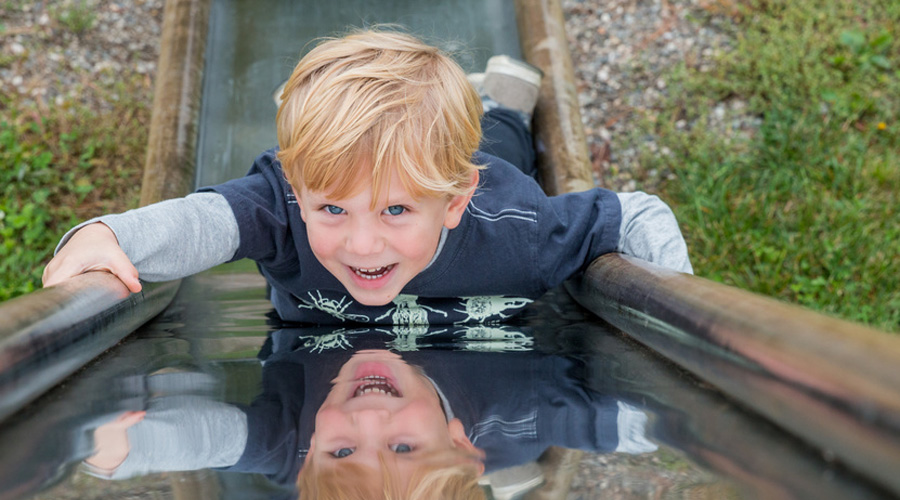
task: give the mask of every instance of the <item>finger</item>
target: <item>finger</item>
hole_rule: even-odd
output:
[[[137,293],[142,290],[142,286],[139,280],[139,274],[136,268],[126,258],[125,261],[117,261],[111,264],[109,270],[121,280],[126,286],[130,292]]]
[[[68,278],[69,278],[73,275],[67,273],[64,269],[64,265],[59,263],[58,259],[52,259],[45,267],[42,274],[42,283],[44,287],[48,287],[56,285]]]
[[[116,421],[118,423],[125,426],[126,428],[131,426],[141,421],[145,418],[146,411],[128,411],[119,416]]]

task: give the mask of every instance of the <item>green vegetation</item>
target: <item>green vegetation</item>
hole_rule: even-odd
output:
[[[747,0],[736,6],[734,50],[722,54],[708,72],[685,64],[668,77],[670,97],[662,107],[645,116],[641,134],[653,134],[671,154],[643,154],[643,167],[676,174],[674,180],[663,184],[661,195],[672,204],[688,241],[697,274],[885,330],[900,331],[900,88],[900,40],[893,38],[900,23],[900,3],[886,0]],[[739,118],[756,120],[756,126],[741,128]]]
[[[668,77],[669,101],[646,115],[635,140],[652,133],[668,155],[646,153],[641,160],[646,171],[674,172],[676,179],[663,184],[661,195],[673,205],[688,241],[697,274],[886,330],[900,331],[900,52],[895,26],[900,26],[900,2],[889,0],[743,0],[734,6],[734,49],[721,55],[708,72],[687,62]],[[39,287],[41,270],[62,232],[78,219],[135,206],[146,141],[147,107],[133,83],[113,90],[112,109],[98,114],[80,106],[50,108],[23,106],[0,95],[0,301]],[[94,21],[76,21],[78,14],[63,22],[73,31]],[[750,119],[755,125],[741,128]]]
[[[74,223],[100,214],[134,207],[138,203],[141,172],[145,155],[150,110],[145,102],[147,92],[139,87],[142,83],[137,81],[102,91],[99,97],[112,104],[108,110],[96,112],[84,105],[68,103],[53,107],[16,102],[0,95],[0,302],[40,287],[41,272],[60,237]]]
[[[91,5],[85,0],[79,0],[72,2],[68,2],[56,8],[53,12],[54,18],[62,25],[75,34],[79,35],[90,29],[95,24],[96,16],[94,11],[95,7]]]

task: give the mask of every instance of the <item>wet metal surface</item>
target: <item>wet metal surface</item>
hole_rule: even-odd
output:
[[[38,291],[0,304],[0,416],[1,421],[84,365],[160,312],[174,295],[176,288],[173,284],[154,284],[146,286],[140,294],[130,294],[121,282],[108,273],[96,272],[80,276],[58,286]]]
[[[294,498],[293,485],[315,424],[313,420],[339,368],[361,349],[390,349],[410,364],[419,365],[441,391],[450,410],[465,423],[468,439],[485,451],[486,477],[500,481],[498,471],[533,462],[547,462],[568,450],[583,450],[582,466],[597,478],[606,472],[599,464],[634,459],[657,464],[654,476],[645,469],[634,476],[644,490],[665,496],[696,486],[700,477],[705,491],[727,492],[728,498],[891,498],[837,466],[772,425],[748,413],[610,327],[598,323],[559,292],[533,304],[517,322],[491,327],[389,328],[288,328],[272,323],[261,278],[252,273],[211,272],[186,280],[169,310],[32,406],[12,417],[0,429],[0,498],[57,499],[139,495],[190,498]],[[132,429],[129,458],[142,462],[134,478],[114,481],[89,477],[80,462],[94,454],[104,425],[135,412],[147,413]],[[243,430],[219,423],[237,411],[249,415]],[[611,498],[597,483],[591,490],[579,491],[583,498]]]

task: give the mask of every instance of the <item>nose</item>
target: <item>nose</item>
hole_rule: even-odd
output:
[[[346,237],[345,244],[347,251],[357,255],[369,255],[376,254],[384,250],[384,237],[377,223],[366,219],[359,219],[352,224]]]
[[[369,430],[381,430],[389,420],[391,415],[389,410],[382,408],[370,408],[353,411],[351,417],[355,425],[364,431]]]

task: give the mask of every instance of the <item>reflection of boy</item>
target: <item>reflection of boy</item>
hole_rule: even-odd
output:
[[[396,354],[384,350],[356,352],[342,367],[315,416],[315,425],[297,482],[303,498],[330,498],[339,490],[348,498],[379,498],[383,492],[389,498],[485,498],[477,478],[483,472],[482,453],[471,444],[459,420],[447,417],[433,383],[419,370],[408,365]],[[288,394],[279,399],[267,391],[243,414],[235,407],[201,398],[183,402],[184,408],[161,408],[143,412],[126,412],[94,431],[95,453],[84,461],[88,471],[101,477],[121,479],[156,470],[183,470],[219,466],[235,471],[264,472],[284,483],[297,473],[297,445],[306,440],[298,435],[297,421],[303,426],[302,408]],[[274,359],[269,366],[283,364],[275,368],[278,373],[303,367],[289,361]],[[217,456],[209,456],[208,446],[222,452]],[[314,398],[318,391],[308,387]]]
[[[387,350],[362,351],[352,356],[347,351],[311,352],[297,335],[307,330],[281,330],[273,332],[263,351],[263,392],[250,407],[242,408],[210,401],[183,401],[182,408],[150,404],[144,421],[126,430],[132,453],[121,445],[127,442],[124,427],[142,419],[138,411],[110,424],[120,441],[98,442],[98,453],[89,461],[106,469],[105,477],[122,478],[152,471],[223,467],[228,471],[264,474],[277,483],[290,484],[297,477],[306,491],[384,488],[391,490],[421,484],[424,475],[436,489],[449,487],[438,479],[471,487],[479,471],[491,472],[532,461],[550,446],[609,452],[643,453],[656,449],[644,436],[645,414],[609,395],[586,390],[579,379],[580,363],[569,358],[530,352],[491,353],[432,350],[403,353],[403,359]],[[360,342],[375,347],[391,337],[372,331],[359,335]],[[428,367],[426,374],[406,362]],[[392,397],[395,391],[404,398]]]
[[[471,444],[459,419],[448,418],[433,384],[422,372],[411,367],[396,354],[385,350],[358,351],[341,369],[325,401],[316,414],[315,430],[297,483],[302,496],[308,498],[330,498],[329,492],[341,491],[349,498],[356,498],[350,491],[355,491],[359,498],[376,498],[374,492],[384,492],[386,498],[484,498],[476,478],[484,471],[480,452]]]
[[[320,44],[300,61],[286,85],[277,117],[278,148],[258,156],[249,175],[183,198],[100,219],[69,233],[45,271],[46,286],[92,269],[114,272],[133,292],[141,288],[138,277],[152,281],[182,277],[230,260],[253,258],[272,287],[272,302],[283,320],[322,323],[344,322],[421,324],[495,321],[505,318],[581,270],[597,256],[617,250],[690,273],[685,245],[671,211],[658,199],[639,193],[618,195],[601,189],[547,198],[533,180],[502,159],[477,151],[481,138],[482,101],[459,67],[445,55],[407,35],[385,32],[364,32]],[[513,135],[527,138],[520,144],[496,144],[494,148],[531,150],[526,124],[500,121],[498,127],[518,127]]]

